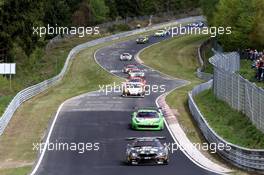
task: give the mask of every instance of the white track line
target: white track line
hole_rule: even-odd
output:
[[[53,130],[57,119],[60,112],[64,104],[67,100],[63,102],[59,107],[56,113],[55,117],[53,121],[47,137],[45,144],[44,149],[41,153],[41,156],[40,156],[36,165],[30,175],[34,175],[37,171],[39,167],[44,156],[47,149],[47,146],[48,144]]]
[[[180,151],[185,154],[185,156],[195,164],[200,167],[206,170],[217,174],[223,175],[227,174],[222,172],[216,171],[205,166],[201,164],[195,160],[185,151],[181,149]],[[166,120],[165,118],[164,121],[164,122],[169,132],[175,143],[176,143],[178,148],[184,148],[184,146],[180,144],[176,138],[171,130],[169,125]],[[161,95],[165,95],[165,96],[171,92],[171,91],[164,94],[161,94],[155,101],[157,107],[160,107],[158,103],[159,98],[163,96]],[[187,85],[183,85],[181,86],[180,86],[172,90],[172,91],[185,86]],[[210,159],[209,161],[211,161]]]

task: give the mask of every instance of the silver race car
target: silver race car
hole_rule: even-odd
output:
[[[129,53],[122,53],[120,56],[120,60],[123,61],[128,61],[132,60],[132,55]]]
[[[167,147],[163,145],[160,141],[160,139],[164,139],[164,137],[139,137],[137,138],[128,138],[128,140],[133,140],[132,144],[128,144],[127,146],[126,153],[126,160],[129,165],[136,165],[145,163],[164,164],[168,164],[169,159],[168,156],[168,151]]]

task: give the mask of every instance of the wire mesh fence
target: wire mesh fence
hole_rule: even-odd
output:
[[[233,108],[245,114],[252,122],[257,128],[264,132],[264,90],[258,87],[253,83],[250,82],[238,74],[237,72],[240,68],[240,58],[239,54],[235,52],[225,54],[217,52],[209,61],[214,65],[214,85],[213,87],[214,93],[219,99],[223,100],[229,104]]]

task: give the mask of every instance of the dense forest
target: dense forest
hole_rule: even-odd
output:
[[[39,38],[39,36],[33,35],[32,26],[47,26],[48,24],[52,26],[91,26],[108,21],[129,17],[158,14],[161,13],[179,13],[201,7],[205,16],[207,17],[209,25],[214,26],[232,27],[232,35],[224,35],[218,36],[218,41],[223,45],[226,50],[233,50],[250,47],[260,48],[264,49],[264,21],[262,20],[264,15],[264,0],[172,0],[48,0],[44,1],[40,0],[0,0],[0,56],[3,49],[6,54],[6,61],[13,61],[13,48],[19,48],[26,56],[30,56],[37,48],[43,48],[47,40],[54,36],[47,35],[46,37]]]
[[[209,25],[213,26],[217,26],[232,27],[232,35],[224,35],[218,36],[218,41],[223,45],[225,50],[230,51],[240,49],[251,48],[255,48],[263,50],[264,48],[264,19],[263,21],[264,13],[264,0],[201,0],[201,4],[204,13],[207,18]]]
[[[54,26],[56,25],[61,26],[92,26],[107,21],[128,17],[154,14],[166,12],[170,12],[173,13],[195,8],[199,5],[199,0],[119,0],[48,0],[44,1],[40,0],[0,0],[0,52],[2,48],[7,51],[7,61],[12,61],[13,47],[20,48],[28,56],[38,47],[43,47],[45,41],[54,36],[47,36],[43,38],[33,35],[32,26],[47,26],[47,24]]]

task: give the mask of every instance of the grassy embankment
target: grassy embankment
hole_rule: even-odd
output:
[[[228,104],[222,101],[217,99],[214,95],[212,90],[208,90],[199,94],[195,97],[195,101],[196,101],[202,113],[205,114],[207,120],[212,128],[222,137],[226,140],[232,143],[245,147],[255,149],[264,148],[264,134],[254,126],[248,118],[248,117],[237,111],[232,109]]]
[[[141,53],[140,57],[145,63],[153,68],[177,78],[188,80],[192,83],[191,84],[175,90],[166,97],[166,101],[173,110],[181,126],[185,132],[188,138],[194,143],[201,143],[205,142],[205,141],[201,134],[199,129],[196,127],[196,123],[193,119],[190,113],[188,107],[187,98],[187,94],[194,86],[203,82],[195,76],[195,72],[198,66],[199,66],[197,58],[197,49],[201,43],[208,38],[204,36],[182,36],[177,38],[172,39],[153,46],[147,49]],[[233,110],[226,104],[221,106],[215,105],[217,102],[215,101],[214,103],[210,102],[217,110],[221,110],[223,108],[237,114],[238,117],[243,117],[241,114]],[[224,161],[217,156],[211,154],[210,156],[208,152],[203,152],[204,154],[215,162],[222,164],[225,164]],[[233,167],[228,167],[237,170],[233,173],[241,175],[243,174],[248,174],[240,171]],[[208,50],[206,53],[207,57],[209,57],[213,54]],[[212,125],[213,127],[218,126],[218,121],[213,121],[215,125]],[[207,72],[212,73],[212,68],[208,68]],[[236,131],[230,130],[229,135]],[[245,122],[241,122],[241,126],[244,126]],[[224,126],[222,125],[219,124],[220,128]],[[221,135],[224,133],[218,133]],[[207,114],[204,116],[207,117]]]

